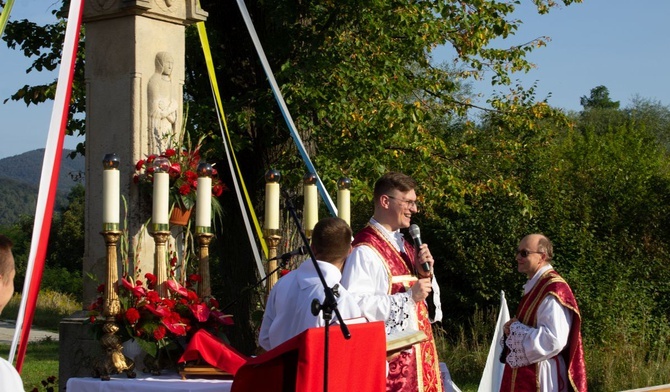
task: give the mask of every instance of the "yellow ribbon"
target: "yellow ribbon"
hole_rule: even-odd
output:
[[[14,0],[7,0],[7,1],[0,15],[0,37],[2,37],[4,33],[4,30],[8,21],[11,10],[13,6]]]
[[[260,240],[261,246],[267,259],[268,256],[268,248],[263,236],[261,227],[258,220],[253,206],[247,190],[236,158],[233,150],[228,128],[223,109],[217,82],[212,58],[211,51],[206,32],[204,22],[199,22],[196,24],[198,31],[205,58],[207,68],[211,85],[218,109],[221,114],[221,118],[225,129],[225,136],[228,141],[236,172],[241,184],[247,206],[252,218],[257,235]]]

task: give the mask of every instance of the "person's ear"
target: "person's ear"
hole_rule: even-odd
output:
[[[388,195],[381,195],[379,199],[380,206],[385,209],[388,209],[390,204],[390,199]]]

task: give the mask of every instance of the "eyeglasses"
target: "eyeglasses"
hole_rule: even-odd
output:
[[[392,195],[385,195],[391,199],[393,199],[398,201],[401,203],[406,204],[408,208],[410,208],[415,207],[418,211],[419,207],[419,203],[415,200],[406,200],[391,196]]]
[[[516,254],[519,255],[524,258],[528,257],[531,254],[544,254],[544,252],[536,251],[531,251],[523,249],[524,250],[517,250]]]

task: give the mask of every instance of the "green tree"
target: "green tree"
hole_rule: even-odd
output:
[[[505,86],[511,84],[511,73],[532,68],[525,55],[546,44],[545,36],[520,44],[512,39],[521,22],[512,15],[517,3],[483,0],[416,2],[342,0],[297,3],[286,1],[247,1],[247,6],[302,139],[331,195],[335,193],[337,179],[343,175],[353,178],[354,211],[369,211],[372,182],[387,170],[401,170],[415,177],[421,184],[425,222],[439,226],[446,225],[443,215],[468,213],[470,200],[507,198],[510,206],[526,204],[523,192],[505,192],[514,184],[497,174],[478,178],[467,172],[475,146],[455,143],[477,130],[463,119],[474,107],[464,86],[469,80],[489,78],[494,85]],[[271,167],[281,170],[285,188],[297,187],[305,171],[276,104],[240,14],[227,2],[202,0],[202,8],[209,12],[207,25],[224,106],[237,157],[256,205],[261,205],[264,173]],[[188,129],[208,134],[205,149],[221,149],[218,124],[195,31],[189,28],[187,40],[187,67],[185,94],[189,106]],[[41,66],[52,65],[51,57],[60,54],[62,19],[55,25],[40,27],[26,21],[10,22],[4,39],[10,47],[23,50]],[[514,87],[511,98],[495,97],[490,100],[501,121],[530,128],[537,119],[555,114],[542,102],[534,102],[532,91]],[[220,236],[214,248],[234,260],[251,260],[250,250],[237,246],[246,234],[234,229],[243,223],[233,207],[227,221],[230,232]],[[219,273],[227,278],[218,297],[232,300],[239,296],[239,283],[257,280],[251,263],[223,263]],[[453,67],[433,67],[430,51],[441,44],[451,48]],[[25,87],[12,97],[33,103],[50,98],[53,84],[38,91]],[[247,298],[232,310],[243,334],[249,308],[256,304]],[[83,103],[83,55],[80,55],[73,97],[77,103]],[[532,0],[541,14],[560,4],[552,0]],[[358,229],[368,213],[363,212],[355,218],[354,229]],[[83,133],[82,125],[71,123],[68,131]],[[506,38],[508,47],[493,46],[492,41]],[[77,104],[70,107],[80,114],[84,107]],[[501,139],[498,152],[507,150]],[[63,19],[65,3],[57,13]],[[565,6],[580,1],[562,0]],[[253,342],[248,335],[241,338]]]
[[[612,101],[609,95],[609,91],[607,87],[601,85],[591,89],[589,97],[583,95],[580,99],[580,104],[583,106],[584,110],[593,109],[619,109],[620,101]]]

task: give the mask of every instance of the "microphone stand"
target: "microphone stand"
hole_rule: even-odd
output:
[[[324,288],[325,297],[323,303],[319,304],[318,298],[312,301],[311,311],[313,315],[317,316],[320,310],[323,312],[323,318],[325,323],[324,344],[324,392],[328,392],[328,371],[329,325],[332,318],[332,313],[334,312],[339,322],[340,328],[345,339],[350,339],[351,335],[347,326],[344,322],[337,307],[337,303],[332,288],[328,287],[322,272],[317,262],[306,235],[303,230],[292,202],[287,192],[284,193],[286,201],[286,207],[295,223],[302,240],[308,251],[313,264],[321,282]]]

